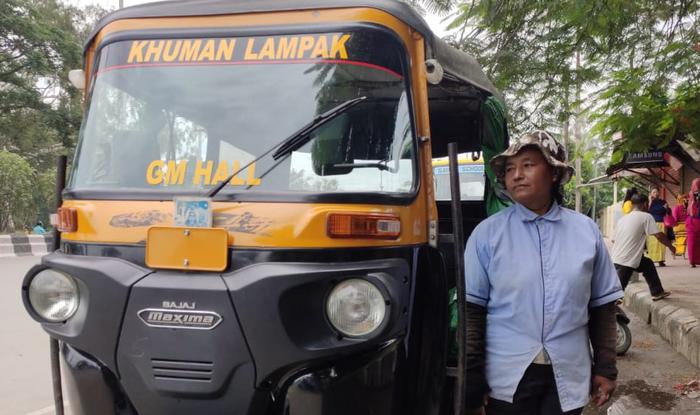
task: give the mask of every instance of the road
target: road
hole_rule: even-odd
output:
[[[0,316],[4,316],[7,323],[0,325],[0,364],[3,374],[0,378],[0,415],[46,415],[51,414],[52,397],[49,358],[49,338],[36,322],[28,316],[22,303],[20,293],[22,279],[26,271],[39,262],[39,257],[18,257],[14,258],[0,258]]]
[[[48,337],[26,313],[21,301],[20,290],[22,277],[31,266],[39,262],[39,257],[21,257],[17,258],[0,258],[0,315],[5,316],[7,324],[0,325],[0,367],[4,370],[0,380],[0,415],[53,415],[48,349]],[[609,415],[700,415],[700,395],[693,399],[681,396],[672,386],[700,378],[700,370],[691,365],[684,357],[677,353],[661,338],[650,330],[649,326],[630,314],[632,321],[630,326],[633,334],[633,345],[627,355],[618,360],[619,375],[618,389],[612,399],[614,407]],[[607,415],[609,404],[600,409],[586,408],[584,415]]]
[[[632,320],[630,327],[633,338],[633,345],[626,355],[618,358],[618,387],[612,399],[613,408],[608,413],[609,404],[597,410],[589,407],[584,411],[584,415],[604,414],[609,415],[659,415],[700,415],[700,396],[693,399],[682,396],[672,386],[681,383],[686,383],[694,379],[700,378],[700,369],[696,368],[683,356],[674,351],[665,340],[652,331],[651,327],[632,314],[627,314]]]

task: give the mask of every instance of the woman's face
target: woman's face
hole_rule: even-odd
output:
[[[654,188],[653,188],[650,193],[651,200],[659,198],[658,197],[659,193],[658,189]]]
[[[529,209],[539,213],[543,208],[545,214],[551,202],[552,198],[551,193],[553,185],[557,179],[554,174],[554,169],[549,165],[540,151],[536,148],[527,148],[517,154],[508,158],[505,167],[505,186],[512,198]]]

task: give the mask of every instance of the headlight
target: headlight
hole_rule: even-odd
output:
[[[374,284],[362,279],[348,279],[338,284],[329,295],[326,306],[326,310],[329,320],[335,329],[347,336],[353,337],[366,335],[377,329],[384,320],[386,309],[385,300],[382,294]]]
[[[39,316],[48,321],[53,322],[61,322],[66,320],[72,316],[78,308],[79,300],[79,294],[77,285],[74,279],[68,275],[52,269],[46,269],[39,272],[31,281],[28,288],[28,297],[32,308]]]

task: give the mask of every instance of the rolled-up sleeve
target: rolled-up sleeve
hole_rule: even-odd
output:
[[[467,301],[481,306],[486,307],[489,297],[490,286],[487,273],[488,257],[488,253],[486,249],[486,243],[478,237],[479,232],[475,230],[467,241],[467,245],[465,250],[464,259],[466,286],[466,295]]]
[[[624,295],[619,279],[600,232],[596,229],[597,236],[595,261],[591,283],[591,299],[589,303],[589,307],[593,308],[616,300],[623,297]]]

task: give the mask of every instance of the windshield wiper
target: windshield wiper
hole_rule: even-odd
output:
[[[207,197],[212,198],[217,194],[238,174],[276,149],[272,156],[275,161],[304,145],[311,137],[310,133],[365,100],[367,96],[361,96],[342,103],[323,113],[318,115],[310,122],[285,139],[270,148],[238,170],[233,173],[206,194]],[[280,163],[276,163],[266,173],[276,166]]]
[[[396,172],[388,165],[388,161],[383,160],[378,162],[356,163],[345,163],[331,164],[330,167],[337,168],[376,168],[383,171],[391,171],[392,173]]]

